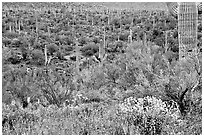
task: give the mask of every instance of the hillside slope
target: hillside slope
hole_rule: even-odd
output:
[[[167,10],[167,8],[165,4],[166,3],[160,2],[89,2],[91,3],[87,3],[85,4],[90,4],[101,5],[105,6],[109,8],[120,9],[126,9],[126,8],[130,9],[134,9],[143,10],[143,9],[148,10],[156,10],[154,9],[161,10]]]

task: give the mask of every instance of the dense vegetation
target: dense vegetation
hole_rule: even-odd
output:
[[[143,135],[186,134],[202,134],[202,57],[202,20],[200,15],[198,26],[198,55],[194,57],[189,57],[184,60],[178,60],[178,45],[177,20],[164,11],[130,10],[120,10],[109,9],[95,5],[83,3],[3,3],[2,14],[2,113],[2,130],[3,134],[104,134],[118,135],[137,134]],[[44,52],[46,46],[49,62],[47,64]]]

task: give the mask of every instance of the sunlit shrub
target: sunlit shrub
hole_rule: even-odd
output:
[[[36,65],[40,65],[38,66],[44,65],[45,61],[45,58],[43,52],[40,50],[36,49],[32,51],[31,55],[32,59],[32,63]]]
[[[130,97],[124,100],[124,102],[118,106],[122,109],[120,110],[126,114],[138,117],[138,116],[141,117],[141,120],[136,122],[135,120],[135,125],[139,127],[140,134],[149,134],[147,135],[154,134],[162,134],[163,122],[167,119],[175,121],[180,117],[180,114],[178,108],[176,108],[168,109],[167,104],[160,99],[158,99],[154,97],[146,96],[148,97],[140,98],[136,98]],[[131,122],[134,122],[134,118],[133,121]]]

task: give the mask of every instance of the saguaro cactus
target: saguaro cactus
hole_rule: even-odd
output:
[[[76,72],[75,77],[73,81],[74,81],[75,89],[78,90],[79,89],[79,85],[78,81],[80,78],[80,49],[78,39],[76,39],[76,46],[75,51],[76,61],[75,66],[76,64],[75,68],[76,66]]]
[[[89,17],[88,12],[86,9],[86,21],[88,22]]]
[[[10,21],[9,26],[9,31],[12,32],[12,23]]]
[[[132,43],[133,39],[132,41],[132,29],[130,29],[130,33],[128,37],[128,43]]]
[[[143,33],[143,44],[146,48],[147,46],[147,36],[145,30]]]
[[[49,38],[50,38],[51,30],[50,32],[50,27],[48,25],[47,29]]]
[[[93,20],[94,20],[92,16],[92,26],[94,25],[94,21]]]
[[[122,11],[120,9],[118,12],[117,10],[117,15],[119,19],[120,29],[119,27],[120,31],[120,35],[122,31]]]
[[[153,29],[154,29],[156,25],[155,21],[156,23],[155,19],[156,20],[154,15],[153,20]]]
[[[167,29],[165,32],[165,47],[164,45],[165,49],[165,52],[167,52],[168,48],[168,37],[169,31]]]
[[[47,50],[47,46],[46,44],[44,49],[45,61],[45,66],[46,66],[48,61]]]
[[[197,27],[198,13],[201,13],[202,7],[202,3],[188,2],[183,2],[179,3],[173,2],[168,2],[166,3],[170,13],[171,14],[172,14],[176,19],[178,15],[178,24],[179,42],[179,59],[180,59],[188,55],[192,55],[195,53],[197,45]]]
[[[76,20],[76,14],[75,10],[76,12],[75,7],[73,11],[75,12],[73,12],[74,16],[73,14],[73,20],[75,26]]]
[[[75,56],[76,54],[76,70],[78,72],[76,72],[78,76],[80,70],[79,69],[80,62],[79,58],[80,54],[80,49],[78,45],[79,44],[77,39],[76,46],[75,53],[76,51]]]
[[[15,30],[17,30],[18,26],[18,22],[16,18],[15,20]]]
[[[198,16],[197,7],[195,2],[180,2],[178,8],[178,21],[179,45],[179,59],[180,59],[188,55],[193,55],[196,50],[197,44],[197,22]]]
[[[105,52],[106,40],[105,39],[106,35],[105,30],[105,26],[104,28],[104,37],[103,44],[100,44],[99,49],[99,55],[100,61],[99,66],[102,67],[103,66],[103,62],[105,59]]]
[[[109,12],[109,9],[108,12],[108,26],[110,26],[110,22],[111,16]]]
[[[38,33],[38,20],[37,15],[38,17],[37,12],[38,11],[35,11],[35,15],[36,25],[36,33]]]
[[[19,30],[19,35],[21,32],[21,20],[19,18],[18,26]]]

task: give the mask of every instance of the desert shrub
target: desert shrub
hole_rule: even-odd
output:
[[[62,51],[65,55],[72,52],[74,50],[74,46],[72,45],[62,45],[62,47],[63,51]]]
[[[168,63],[165,62],[164,57],[160,54],[156,54],[158,55],[154,55],[154,59],[152,63],[153,72],[156,74],[160,75],[160,71],[162,70],[164,75],[165,75],[165,72],[166,74],[169,68],[168,68],[169,66],[168,67]]]
[[[62,44],[66,45],[70,45],[74,43],[72,38],[67,36],[61,35],[58,36],[58,34],[55,38],[55,40],[60,42]]]
[[[45,58],[43,52],[40,50],[36,49],[31,52],[32,61],[31,59],[31,64],[38,65],[36,66],[40,66],[44,65],[45,61]]]
[[[121,21],[122,25],[127,25],[132,23],[132,18],[125,18],[127,19],[122,19]]]
[[[114,43],[108,43],[107,46],[106,50],[107,48],[107,52],[116,52],[116,47]]]
[[[121,67],[119,67],[115,64],[114,63],[110,64],[107,63],[105,66],[105,71],[104,71],[106,75],[108,81],[109,79],[109,82],[113,82],[113,84],[116,83],[117,79],[118,81],[122,72],[120,68]]]
[[[98,52],[99,48],[98,45],[92,42],[90,43],[89,43],[81,48],[82,54],[83,56],[88,57],[93,55]]]
[[[7,64],[8,63],[7,60],[12,57],[12,50],[6,47],[4,48],[2,48],[2,64]]]
[[[11,39],[6,38],[2,38],[2,44],[6,46],[10,45],[12,41],[11,40]]]
[[[51,44],[47,45],[48,54],[49,53],[52,55],[59,50],[58,49],[58,48],[56,44]]]
[[[20,108],[15,104],[11,105],[11,106],[3,104],[3,111],[2,115],[4,123],[2,131],[3,131],[3,134],[23,134],[27,133],[27,134],[33,130],[35,125],[37,121],[38,123],[39,118],[36,114],[35,112],[31,112],[25,109]]]
[[[118,53],[116,52],[120,53],[124,53],[127,46],[124,42],[120,41],[115,41],[117,42],[108,43],[106,49],[107,49],[107,53],[108,52]]]
[[[178,39],[177,39],[172,38],[168,39],[168,47],[171,51],[176,52],[180,51],[179,50]]]
[[[102,103],[92,102],[73,107],[67,107],[59,108],[55,105],[51,105],[48,107],[40,107],[37,111],[33,112],[22,111],[16,110],[14,114],[21,118],[15,122],[13,122],[14,126],[14,130],[3,130],[3,134],[65,134],[75,134],[80,135],[87,134],[91,135],[93,134],[124,135],[143,134],[147,135],[166,134],[188,134],[192,133],[199,134],[200,129],[200,125],[197,123],[197,130],[192,131],[185,131],[183,127],[188,127],[187,121],[179,119],[180,115],[178,112],[177,104],[173,107],[168,107],[167,103],[166,103],[159,99],[152,97],[147,96],[143,98],[135,98],[131,97],[127,98],[122,102],[118,105],[110,105]],[[8,111],[3,111],[5,115],[6,112],[11,113],[12,109],[8,108]],[[5,125],[4,129],[8,128]]]
[[[23,57],[21,51],[17,50],[9,50],[9,52],[7,53],[10,57],[9,56],[6,60],[7,64],[8,62],[12,64],[18,64],[22,61]]]
[[[44,72],[42,68],[42,70],[39,70],[40,77],[38,79],[37,84],[39,87],[39,89],[42,94],[47,100],[50,103],[48,104],[53,104],[58,106],[59,108],[65,100],[69,97],[72,92],[73,89],[71,89],[73,79],[72,75],[69,74],[73,72],[71,70],[71,72],[67,69],[63,70],[63,72],[61,73],[56,70],[59,68],[50,66],[50,69],[46,68],[46,72]]]
[[[17,68],[13,70],[10,70],[4,73],[4,77],[5,76],[9,74],[11,75],[5,78],[8,82],[7,86],[5,88],[5,92],[7,92],[11,94],[14,99],[19,99],[23,102],[21,103],[25,103],[25,107],[27,104],[27,96],[31,93],[30,84],[30,83],[34,84],[32,80],[27,76],[25,68]]]
[[[103,86],[105,85],[106,81],[105,74],[103,72],[103,70],[102,70],[97,66],[92,68],[88,70],[86,70],[84,69],[82,74],[83,74],[82,78],[83,82],[83,86],[84,85],[86,89],[95,90],[99,89]]]
[[[122,41],[127,41],[128,40],[129,32],[128,31],[124,31],[126,32],[122,32],[119,36],[119,39]]]
[[[20,40],[17,38],[15,38],[13,39],[11,44],[16,47],[17,47],[21,46],[19,45],[22,44]]]
[[[165,85],[165,92],[169,98],[170,98],[179,104],[179,109],[183,117],[184,117],[189,113],[191,106],[192,105],[190,105],[192,101],[191,96],[193,96],[188,93],[195,91],[199,86],[198,86],[200,82],[200,73],[196,70],[200,70],[198,66],[200,66],[199,62],[191,58],[188,58],[178,61],[174,68],[173,67],[172,72],[169,78],[169,82],[167,79],[166,83],[167,82],[166,84],[162,83]]]
[[[121,27],[120,26],[120,20],[118,18],[114,18],[110,21],[110,25],[113,25],[117,28]]]
[[[6,32],[8,33],[4,34],[4,36],[10,39],[13,39],[18,37],[20,35],[18,33],[12,32]]]
[[[92,40],[95,44],[100,43],[100,38],[96,36],[92,38]]]
[[[79,42],[80,44],[78,45],[82,46],[86,44],[87,44],[88,40],[86,37],[81,37],[80,39],[79,37]],[[94,40],[94,42],[95,42],[95,41]]]
[[[132,88],[136,85],[140,83],[139,79],[141,78],[138,77],[139,73],[139,69],[136,67],[133,68],[129,66],[128,70],[127,68],[126,70],[121,77],[121,82],[122,86],[126,89],[128,88]]]

